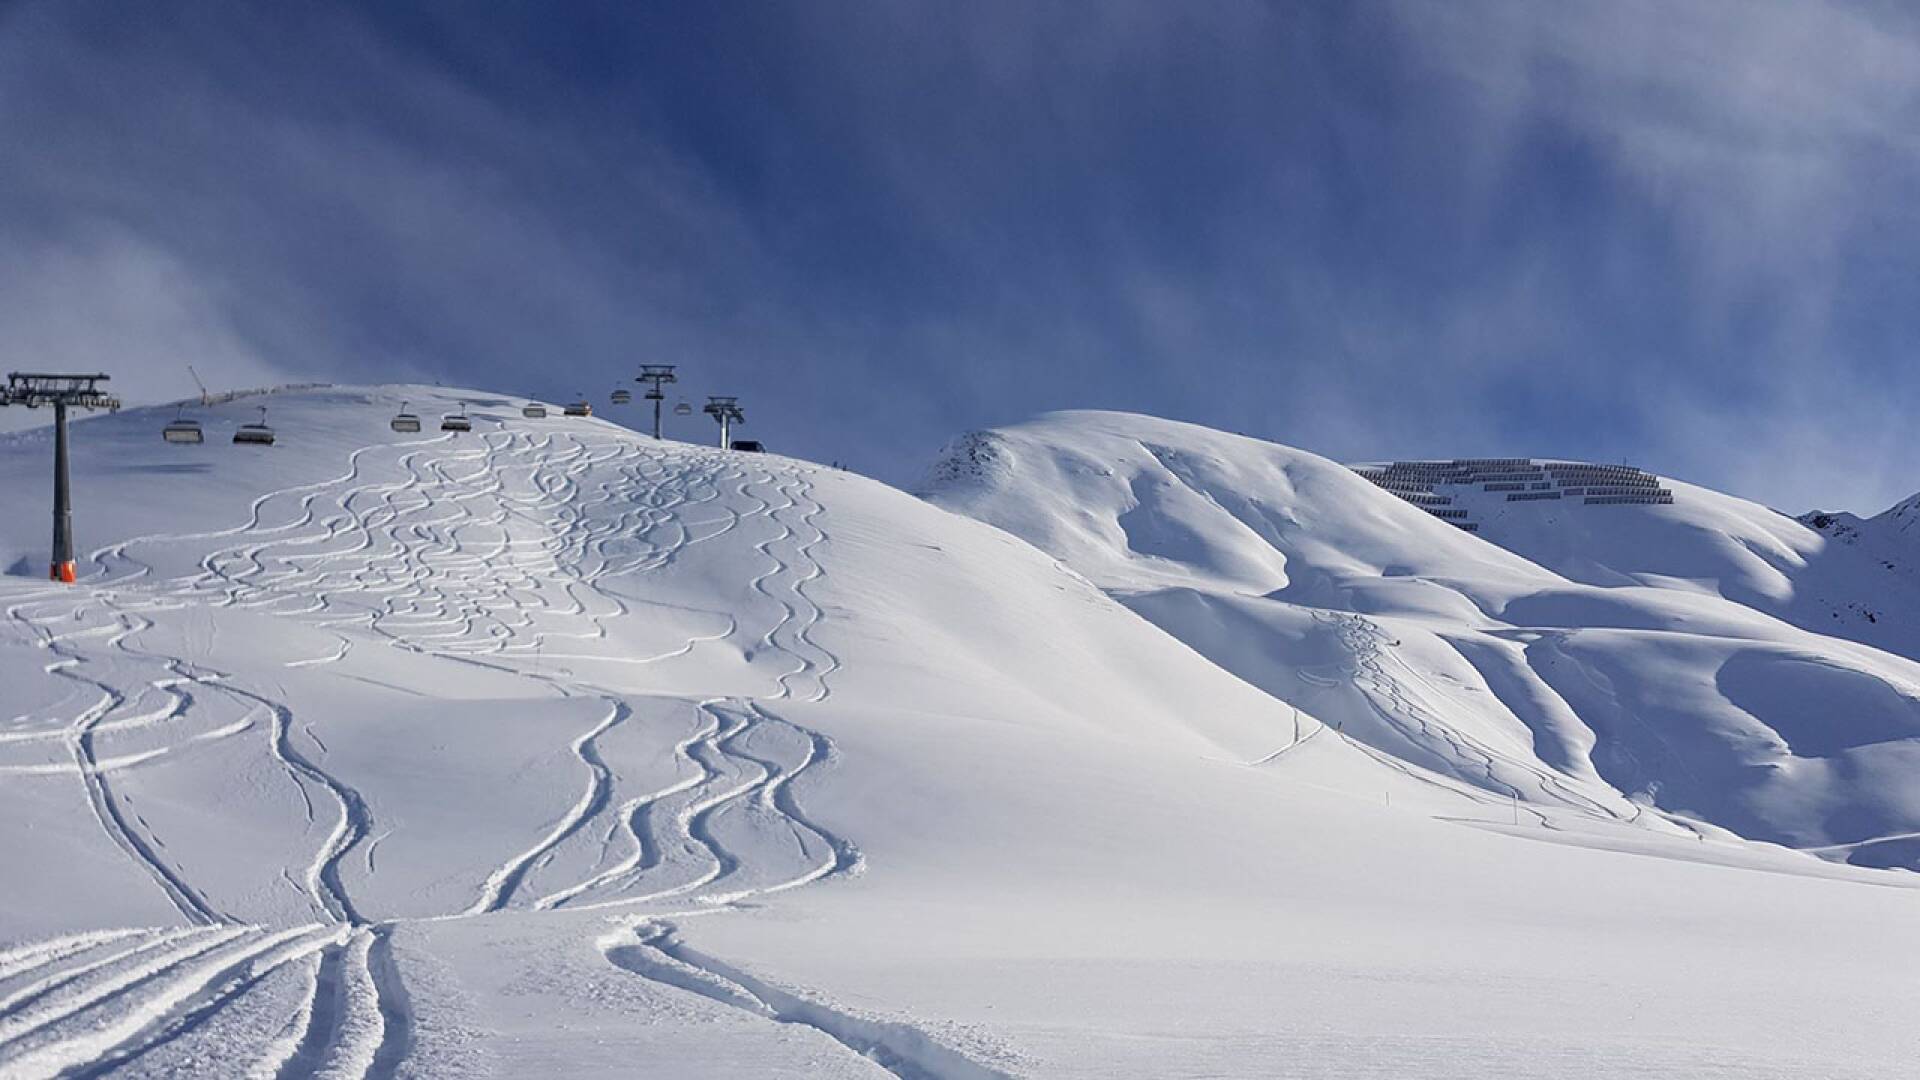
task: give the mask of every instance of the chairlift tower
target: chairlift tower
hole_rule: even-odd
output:
[[[719,447],[724,450],[731,448],[730,429],[733,423],[745,423],[744,413],[737,403],[737,398],[733,396],[709,396],[708,402],[702,411],[716,419],[720,426]]]
[[[662,402],[665,396],[662,389],[663,385],[677,382],[674,365],[641,365],[641,373],[634,381],[650,384],[644,398],[653,403],[653,437],[657,440],[662,438],[661,415]]]
[[[77,581],[72,531],[67,413],[68,407],[117,410],[121,403],[97,385],[109,380],[107,374],[75,375],[13,372],[9,374],[6,387],[0,394],[0,405],[23,405],[31,409],[51,404],[55,411],[55,436],[53,532],[50,579],[65,583]]]

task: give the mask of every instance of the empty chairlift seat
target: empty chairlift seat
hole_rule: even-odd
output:
[[[630,403],[632,398],[631,392],[626,389],[617,389],[612,392],[611,399],[613,404],[618,405],[622,405]]]
[[[163,438],[165,442],[173,444],[200,444],[205,440],[202,427],[199,421],[180,416],[163,427]]]
[[[266,408],[260,407],[260,420],[252,423],[245,424],[236,429],[232,441],[237,445],[272,446],[276,441],[275,430],[266,423]]]
[[[673,411],[676,416],[691,416],[693,413],[693,409],[690,403],[683,399],[675,406]]]
[[[592,415],[592,409],[589,402],[582,400],[567,405],[564,410],[565,415],[571,417],[586,417]]]
[[[407,411],[407,403],[403,402],[400,412],[391,419],[390,426],[393,431],[404,433],[416,433],[422,431],[422,424],[419,415]]]
[[[544,419],[548,414],[548,409],[544,404],[531,402],[522,407],[523,416],[530,419]]]
[[[471,423],[462,406],[461,411],[457,413],[444,415],[441,425],[441,431],[457,433],[471,431]]]

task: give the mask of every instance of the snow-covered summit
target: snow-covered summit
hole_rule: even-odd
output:
[[[1176,421],[1112,412],[1072,411],[1049,414],[1024,424],[961,436],[940,453],[919,491],[938,505],[984,518],[1051,551],[1110,591],[1127,592],[1189,583],[1257,595],[1393,586],[1390,580],[1413,572],[1460,576],[1550,578],[1519,559],[1476,540],[1368,483],[1350,469],[1308,452]]]
[[[1760,506],[1673,480],[1658,480],[1663,497],[1612,498],[1616,480],[1588,479],[1574,487],[1606,493],[1598,499],[1511,499],[1512,494],[1564,490],[1542,462],[1477,463],[1470,469],[1403,469],[1421,484],[1385,484],[1385,467],[1346,468],[1302,451],[1153,418],[1111,413],[1062,413],[957,440],[928,475],[926,497],[1027,538],[1232,672],[1334,724],[1372,748],[1487,793],[1645,827],[1719,828],[1866,864],[1920,867],[1920,789],[1907,779],[1920,759],[1920,663],[1825,631],[1811,609],[1810,581],[1864,605],[1878,597],[1875,569],[1845,559],[1810,529]],[[1468,534],[1446,516],[1457,507],[1480,527]],[[1563,478],[1604,475],[1594,466]]]
[[[1849,512],[1814,511],[1800,516],[1796,521],[1841,543],[1897,550],[1897,544],[1920,544],[1920,493],[1916,493],[1872,517],[1863,519]]]

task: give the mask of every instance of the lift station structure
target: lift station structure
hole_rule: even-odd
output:
[[[733,423],[745,424],[744,413],[737,403],[737,396],[709,396],[708,402],[702,411],[714,418],[720,425],[719,446],[723,450],[731,448],[730,428]]]
[[[120,403],[98,385],[109,380],[108,374],[49,374],[13,372],[9,374],[6,387],[0,394],[0,405],[23,405],[29,408],[52,405],[55,415],[55,441],[52,548],[49,579],[70,584],[77,580],[72,530],[67,410],[71,408],[118,410]]]
[[[650,365],[641,365],[641,373],[634,381],[649,384],[649,388],[643,397],[653,404],[653,437],[658,441],[662,436],[661,417],[662,403],[665,397],[662,387],[667,384],[676,383],[675,365]]]

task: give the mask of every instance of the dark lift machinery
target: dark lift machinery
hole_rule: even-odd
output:
[[[744,412],[738,404],[736,396],[716,396],[710,395],[703,411],[714,418],[719,424],[720,432],[718,445],[721,450],[732,449],[731,430],[734,424],[745,424]]]
[[[118,410],[120,402],[100,388],[99,384],[109,380],[106,374],[76,375],[25,373],[10,373],[4,392],[0,394],[0,405],[25,405],[28,409],[51,404],[55,411],[55,436],[53,538],[50,579],[65,583],[77,581],[72,529],[67,411],[69,407]]]
[[[644,398],[653,404],[653,436],[657,441],[662,437],[661,410],[665,396],[662,389],[664,385],[678,382],[674,365],[641,365],[641,373],[634,381],[650,384]],[[691,415],[691,408],[684,401],[675,409],[676,415]]]

